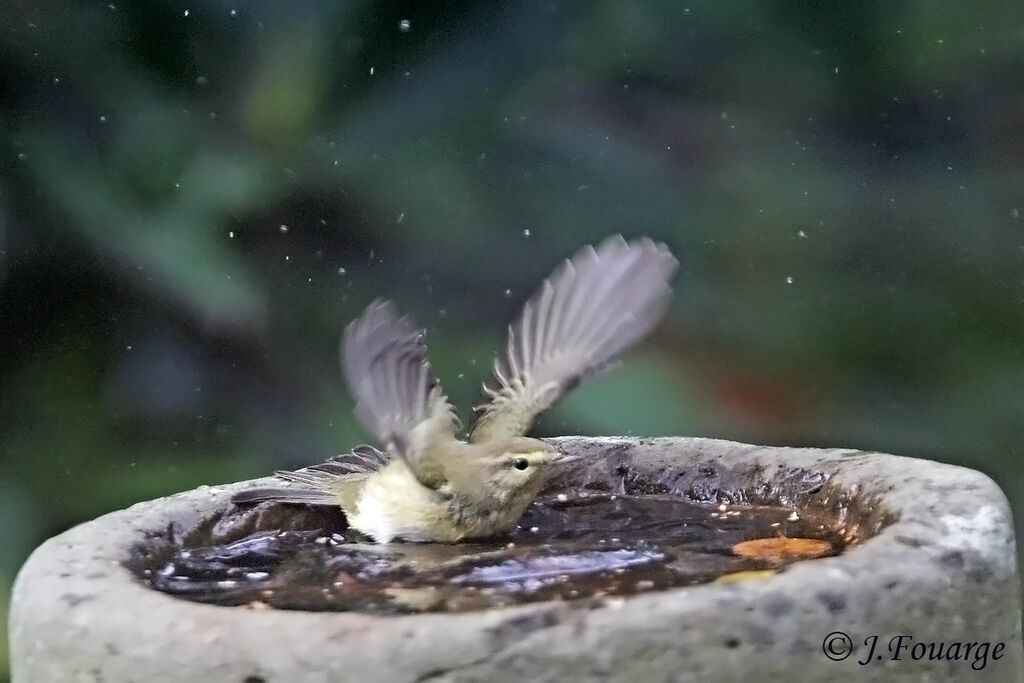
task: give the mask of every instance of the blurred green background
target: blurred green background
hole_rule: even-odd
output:
[[[1024,408],[1024,4],[1003,2],[491,2],[88,2],[6,2],[0,39],[0,382],[0,607],[18,567],[36,543],[77,523],[146,498],[313,462],[363,441],[336,365],[338,330],[377,295],[392,297],[427,327],[434,363],[456,403],[472,404],[510,317],[546,272],[580,246],[616,232],[664,239],[683,262],[668,322],[616,372],[582,389],[545,419],[539,433],[700,435],[774,444],[855,447],[936,459],[982,469],[1002,484],[1024,522]]]

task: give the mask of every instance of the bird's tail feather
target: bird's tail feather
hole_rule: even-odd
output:
[[[240,491],[232,496],[232,504],[246,504],[266,502],[272,502],[293,504],[338,506],[338,498],[330,492],[325,490],[311,489],[292,487],[267,487],[265,488],[256,488]]]

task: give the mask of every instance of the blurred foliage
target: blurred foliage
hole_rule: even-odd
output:
[[[363,440],[336,368],[337,331],[376,295],[393,297],[429,329],[433,358],[454,399],[471,406],[510,316],[553,265],[583,244],[616,232],[665,239],[683,261],[674,308],[665,326],[619,370],[584,388],[544,420],[540,433],[694,434],[776,444],[858,447],[938,459],[983,469],[1000,482],[1024,518],[1022,451],[1024,199],[1024,5],[982,0],[974,3],[632,2],[549,3],[268,2],[14,2],[4,12],[0,77],[0,307],[3,393],[0,397],[0,576],[11,576],[35,543],[71,525],[142,499],[318,460]]]

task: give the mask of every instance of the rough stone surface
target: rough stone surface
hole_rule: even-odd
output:
[[[350,613],[307,613],[208,606],[179,600],[141,586],[123,566],[131,547],[148,532],[168,527],[192,528],[223,512],[230,493],[253,482],[198,489],[115,512],[50,539],[35,551],[17,577],[9,623],[14,681],[122,681],[284,683],[354,680],[448,680],[835,681],[1024,680],[1019,590],[1011,515],[1005,496],[989,478],[975,471],[926,461],[860,451],[768,448],[704,439],[568,438],[555,440],[561,450],[602,453],[554,481],[552,486],[647,487],[703,500],[734,501],[770,499],[801,506],[840,504],[868,540],[840,556],[799,563],[770,578],[684,588],[615,600],[537,603],[498,610],[393,617]],[[915,643],[1003,642],[998,661],[990,648],[984,672],[971,669],[976,659],[953,661],[912,658]],[[856,650],[844,661],[830,661],[823,652],[823,640],[834,631],[849,634]],[[911,637],[897,662],[887,645],[900,634]],[[863,665],[872,636],[877,636],[876,659]]]

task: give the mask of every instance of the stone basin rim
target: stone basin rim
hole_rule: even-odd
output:
[[[906,591],[921,599],[948,591],[952,572],[966,584],[982,575],[985,583],[1000,586],[1004,611],[1009,591],[1013,606],[1019,604],[1013,532],[1007,500],[993,481],[978,471],[928,461],[846,449],[763,447],[703,438],[562,437],[552,440],[562,448],[632,448],[634,464],[653,472],[659,466],[708,464],[736,468],[799,468],[827,473],[831,484],[869,494],[893,514],[893,521],[876,535],[839,556],[797,563],[769,579],[731,584],[705,584],[636,595],[596,609],[569,602],[537,602],[481,612],[412,614],[399,616],[346,612],[263,611],[208,605],[178,599],[142,586],[122,565],[131,546],[146,533],[176,523],[188,529],[223,508],[232,493],[254,482],[205,487],[139,504],[80,525],[40,545],[19,573],[12,598],[10,627],[13,673],[55,653],[81,651],[84,630],[122,653],[105,663],[107,676],[117,681],[117,667],[156,659],[153,643],[177,642],[185,651],[210,650],[209,643],[229,636],[243,647],[236,651],[223,650],[191,662],[179,660],[160,674],[166,680],[190,680],[216,671],[228,677],[245,671],[266,672],[268,682],[285,675],[287,661],[304,663],[310,680],[329,680],[314,675],[328,643],[352,672],[388,670],[401,679],[465,669],[502,656],[512,657],[525,639],[533,642],[532,658],[553,665],[567,656],[543,638],[543,631],[583,621],[599,642],[631,627],[719,619],[706,630],[690,629],[678,634],[681,647],[720,631],[729,632],[730,615],[783,596],[814,595],[815,616],[846,613],[845,623],[879,619],[888,608],[884,604],[862,609],[853,605],[851,586],[878,588],[897,575],[885,568],[918,564]],[[381,638],[401,638],[409,652],[398,661],[389,656]],[[147,619],[132,620],[128,646],[124,645],[124,606]],[[254,644],[266,640],[267,620],[272,618],[275,646],[271,652]],[[457,644],[439,649],[436,636],[441,629]],[[1020,611],[1003,628],[1013,628],[1019,651]],[[24,669],[25,680],[38,680],[38,669]],[[33,634],[50,633],[45,644]],[[1011,652],[1019,667],[1020,654]]]

